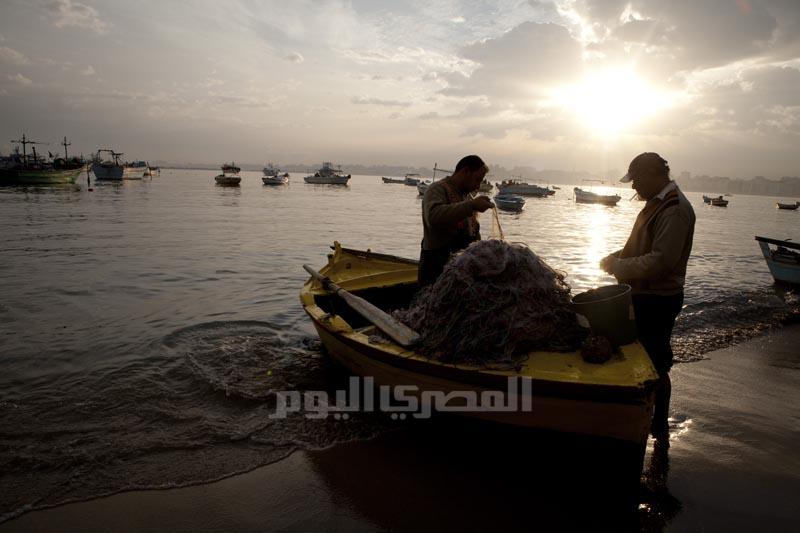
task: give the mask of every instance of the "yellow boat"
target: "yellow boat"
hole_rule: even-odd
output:
[[[503,423],[547,430],[615,439],[638,445],[643,455],[651,422],[656,372],[646,352],[638,342],[622,346],[619,353],[603,364],[586,363],[579,353],[533,352],[515,369],[499,370],[434,361],[390,341],[369,341],[378,330],[342,300],[324,289],[319,281],[309,277],[301,289],[300,299],[304,309],[311,318],[323,344],[332,357],[356,375],[373,378],[376,385],[415,386],[418,396],[424,400],[426,391],[449,393],[456,391],[472,391],[477,394],[488,391],[507,391],[508,378],[529,378],[528,397],[520,399],[515,412],[481,411],[458,413]],[[343,248],[337,241],[327,263],[319,272],[344,289],[386,310],[407,306],[417,286],[417,261],[372,252]],[[521,409],[524,399],[530,409]],[[520,388],[520,397],[527,393]]]

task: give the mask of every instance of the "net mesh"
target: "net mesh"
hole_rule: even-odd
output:
[[[436,282],[420,290],[407,309],[395,311],[396,317],[420,333],[422,342],[419,352],[434,359],[450,362],[465,362],[473,364],[516,363],[532,350],[557,351],[572,351],[579,348],[587,333],[577,323],[573,312],[569,309],[570,287],[564,280],[565,274],[554,270],[525,245],[492,239],[474,243],[449,262]]]

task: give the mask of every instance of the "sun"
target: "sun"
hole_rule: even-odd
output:
[[[591,72],[580,83],[562,88],[554,95],[555,104],[573,113],[578,121],[589,129],[603,136],[615,137],[621,134],[645,118],[651,117],[663,111],[671,105],[675,98],[672,94],[649,85],[636,76],[632,69],[617,68]]]

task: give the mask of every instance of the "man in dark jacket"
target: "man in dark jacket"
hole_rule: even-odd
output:
[[[476,213],[485,211],[494,205],[486,196],[471,197],[471,193],[477,190],[489,169],[478,155],[470,155],[461,159],[456,166],[453,175],[431,184],[425,193],[422,204],[422,215],[424,235],[421,245],[419,272],[418,278],[420,287],[434,283],[443,270],[451,254],[465,248],[472,242],[480,239],[479,226]]]

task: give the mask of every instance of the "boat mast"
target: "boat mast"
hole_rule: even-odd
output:
[[[21,144],[23,148],[23,164],[27,167],[27,158],[26,145],[29,144],[33,145],[38,144],[46,144],[41,142],[29,140],[27,139],[24,133],[21,140],[15,140],[9,141],[13,143]],[[36,162],[35,146],[33,149],[34,153],[34,162]]]
[[[67,147],[71,145],[71,143],[68,143],[67,140],[66,136],[65,136],[61,145],[63,145],[65,149],[65,160],[68,159]]]

